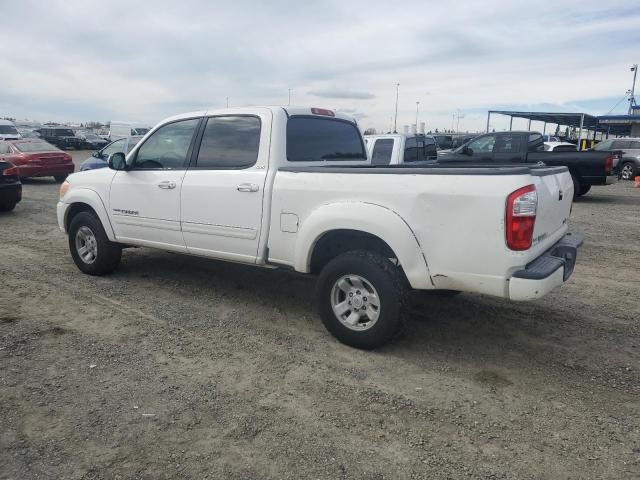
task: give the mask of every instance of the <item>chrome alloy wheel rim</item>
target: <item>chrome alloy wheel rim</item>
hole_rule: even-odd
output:
[[[342,324],[351,330],[358,331],[364,331],[373,327],[379,319],[380,311],[380,300],[376,290],[371,283],[361,276],[353,274],[349,274],[341,277],[335,282],[331,292],[331,304],[334,314]]]
[[[97,258],[98,250],[97,241],[93,232],[88,226],[83,226],[78,229],[75,238],[75,245],[78,254],[84,263],[90,264],[94,263]]]
[[[622,178],[626,180],[632,179],[631,178],[633,170],[632,166],[628,164],[627,164],[623,166],[622,173]]]

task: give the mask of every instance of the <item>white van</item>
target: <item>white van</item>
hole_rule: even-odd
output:
[[[114,141],[121,138],[126,138],[132,136],[136,136],[145,135],[151,128],[137,126],[131,122],[117,121],[111,121],[109,135],[109,140]]]
[[[22,138],[21,134],[17,130],[13,122],[6,120],[0,119],[0,140],[14,140]]]

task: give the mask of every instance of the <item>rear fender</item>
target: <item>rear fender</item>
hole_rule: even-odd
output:
[[[99,218],[104,229],[110,241],[114,241],[116,240],[113,228],[109,219],[106,207],[96,191],[86,188],[80,188],[76,187],[71,189],[64,197],[64,203],[70,206],[67,208],[64,220],[64,225],[67,225],[68,218],[67,217],[73,204],[82,203],[91,207],[95,212]]]
[[[355,230],[364,232],[375,236],[386,242],[393,251],[402,267],[411,286],[416,289],[430,289],[434,288],[429,272],[426,260],[417,238],[408,225],[398,213],[386,207],[376,204],[360,202],[341,202],[324,205],[316,209],[305,219],[301,223],[298,235],[294,260],[294,268],[298,271],[308,273],[311,269],[311,257],[315,246],[320,238],[325,234],[334,230]]]

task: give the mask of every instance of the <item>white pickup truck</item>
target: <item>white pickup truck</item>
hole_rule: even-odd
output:
[[[71,256],[80,270],[91,275],[108,274],[118,266],[123,246],[142,246],[254,265],[287,267],[299,272],[319,275],[316,301],[325,327],[342,342],[360,348],[375,348],[389,341],[403,324],[403,307],[408,289],[475,292],[516,300],[539,298],[568,279],[574,268],[580,236],[567,234],[574,185],[566,168],[510,167],[377,167],[368,165],[363,139],[355,122],[329,110],[282,107],[254,107],[197,112],[168,118],[153,128],[126,157],[121,152],[111,155],[108,168],[71,174],[61,187],[57,213],[60,230],[68,234]]]
[[[437,145],[433,135],[415,134],[390,134],[368,135],[364,137],[368,155],[372,165],[378,166],[403,164],[436,161],[437,159]]]

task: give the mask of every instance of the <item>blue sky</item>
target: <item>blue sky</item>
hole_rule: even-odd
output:
[[[286,104],[290,87],[294,104],[342,109],[355,115],[363,128],[388,129],[393,119],[396,83],[400,83],[398,125],[414,123],[419,100],[419,117],[430,129],[451,127],[454,112],[461,109],[460,128],[467,131],[485,127],[487,109],[585,111],[596,114],[608,113],[631,85],[630,64],[640,62],[640,1],[550,1],[416,2],[315,1],[227,2],[197,0],[167,1],[35,1],[3,2],[0,40],[5,47],[0,59],[0,116],[75,121],[119,119],[153,123],[169,115],[195,109],[224,106],[228,96],[231,105]],[[624,112],[628,104],[624,100],[615,112]]]

